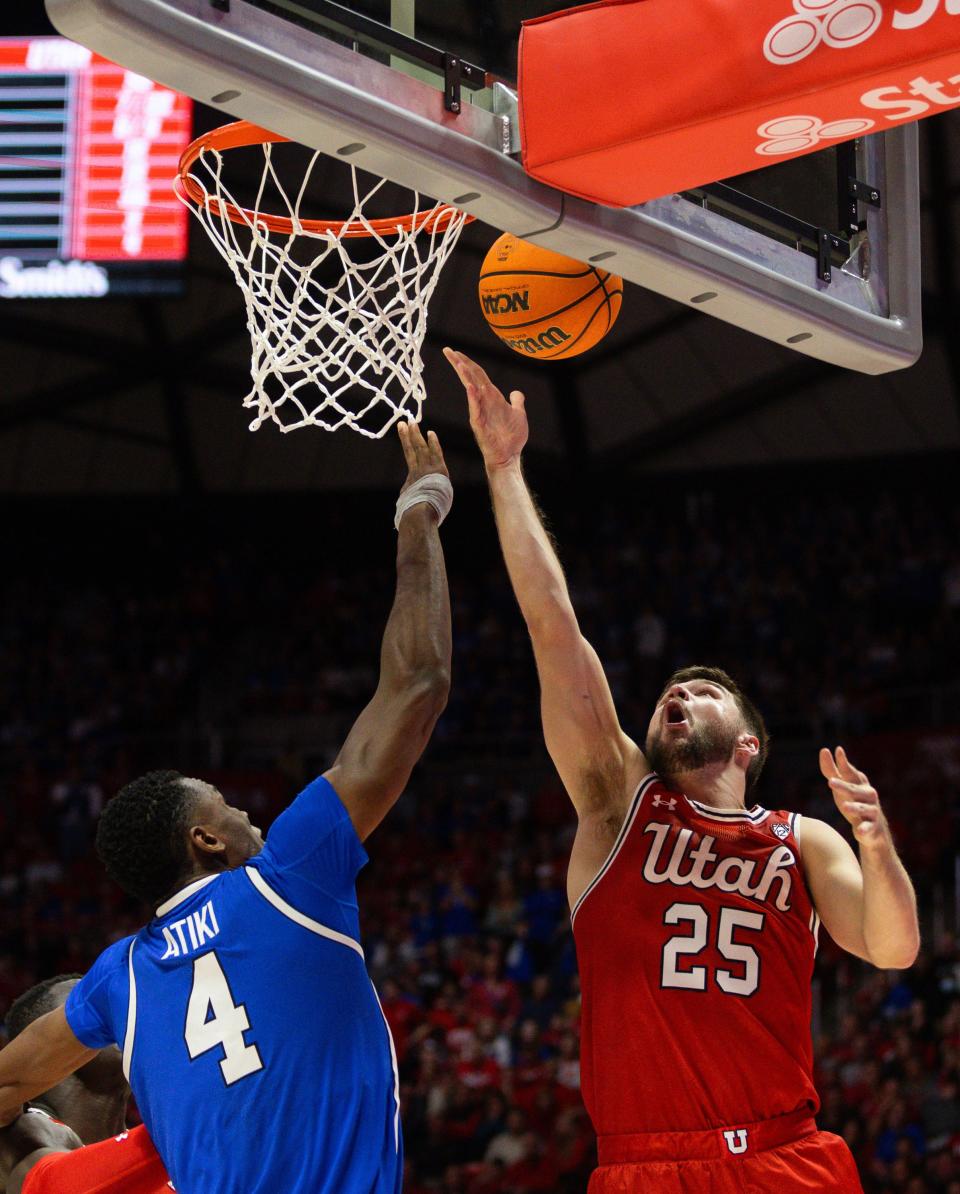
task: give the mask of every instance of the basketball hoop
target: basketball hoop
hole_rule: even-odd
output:
[[[364,191],[351,165],[354,208],[345,221],[302,218],[300,213],[320,152],[313,153],[293,198],[288,196],[273,159],[273,146],[290,140],[242,120],[212,131],[194,141],[183,154],[174,188],[179,199],[194,211],[243,292],[252,344],[252,388],[242,405],[256,411],[251,431],[270,418],[284,432],[310,425],[333,431],[346,426],[370,438],[381,438],[400,417],[419,420],[425,395],[421,350],[426,330],[427,307],[442,269],[470,216],[442,202],[421,210],[419,194],[414,193],[414,212],[406,216],[372,219],[363,210],[388,181],[382,178]],[[264,161],[252,208],[242,207],[223,181],[224,155],[228,150],[262,146]],[[372,248],[368,260],[353,260],[349,246],[361,239]]]

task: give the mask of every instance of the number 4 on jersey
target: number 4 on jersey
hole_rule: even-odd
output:
[[[219,1063],[224,1081],[228,1086],[264,1067],[256,1046],[245,1044],[243,1033],[251,1028],[244,1004],[235,1005],[226,978],[215,953],[210,952],[194,960],[193,984],[187,1008],[184,1038],[192,1060],[221,1045],[225,1055]]]

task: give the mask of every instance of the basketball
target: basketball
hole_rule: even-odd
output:
[[[567,359],[587,351],[604,337],[616,321],[622,303],[623,279],[582,262],[505,234],[494,243],[483,262],[479,283],[479,299],[484,316],[497,337],[519,354],[539,360]]]

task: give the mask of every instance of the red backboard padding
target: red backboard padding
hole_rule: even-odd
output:
[[[530,176],[568,193],[609,206],[626,206],[743,172],[960,106],[960,0],[602,0],[524,23],[520,40],[519,85],[523,163]]]

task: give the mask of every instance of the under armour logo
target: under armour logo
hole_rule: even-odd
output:
[[[674,798],[664,798],[659,795],[655,795],[653,802],[653,808],[665,807],[672,812],[675,808],[677,804],[677,800]]]
[[[768,32],[764,44],[764,56],[775,65],[788,65],[802,60],[812,53],[822,44],[834,49],[845,49],[861,44],[872,36],[882,24],[883,10],[879,0],[793,0],[794,13],[780,21]]]
[[[744,1154],[747,1150],[747,1129],[738,1129],[734,1130],[725,1130],[723,1133],[729,1152],[735,1155]]]
[[[844,119],[825,123],[816,116],[798,115],[774,119],[759,126],[757,133],[766,140],[756,148],[756,154],[772,156],[798,153],[818,145],[825,140],[838,139],[847,139],[859,136],[874,127],[875,122],[869,119],[861,118]]]

